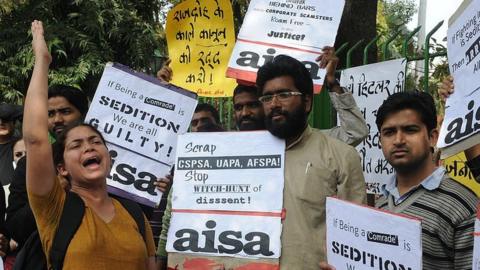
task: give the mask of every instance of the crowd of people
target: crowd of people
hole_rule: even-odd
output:
[[[0,251],[7,269],[167,269],[167,260],[180,261],[179,254],[167,254],[166,244],[172,209],[170,188],[174,173],[159,178],[155,185],[164,193],[159,209],[141,206],[108,193],[106,178],[112,165],[103,135],[91,125],[83,123],[88,107],[88,100],[81,90],[62,85],[48,86],[49,66],[52,60],[45,41],[42,23],[36,20],[32,24],[32,47],[36,62],[23,106],[0,104],[0,179],[7,194],[0,194],[0,212],[5,218],[0,219]],[[332,104],[339,116],[339,125],[329,130],[318,130],[307,124],[313,101],[313,82],[308,71],[302,63],[292,57],[280,55],[259,68],[255,85],[237,85],[233,94],[234,119],[237,131],[266,130],[286,142],[283,203],[285,214],[282,224],[280,269],[334,269],[326,260],[326,221],[325,201],[329,195],[360,204],[366,203],[366,189],[360,158],[355,148],[369,133],[369,129],[351,93],[341,86],[335,76],[338,60],[333,47],[325,47],[317,60],[326,71],[325,82]],[[377,208],[422,219],[423,269],[472,269],[473,231],[477,210],[478,198],[472,191],[450,177],[435,161],[435,146],[438,135],[437,114],[433,98],[429,94],[416,91],[406,91],[389,96],[378,109],[376,122],[384,156],[395,171],[382,188],[382,195],[376,201]],[[210,104],[202,103],[197,106],[191,121],[191,132],[224,132],[218,111]],[[480,183],[480,143],[465,151],[469,166],[476,180]],[[229,269],[246,259],[236,257],[217,257],[221,269]],[[440,87],[440,94],[446,99],[453,91],[453,78],[447,77]],[[171,81],[173,74],[168,61],[156,76],[165,83]],[[36,240],[43,254],[42,268],[36,260],[30,258]]]

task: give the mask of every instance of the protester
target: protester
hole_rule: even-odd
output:
[[[64,129],[57,142],[63,160],[57,168],[61,176],[67,178],[71,185],[71,191],[80,196],[86,205],[83,220],[70,243],[64,260],[63,269],[155,269],[154,244],[151,230],[145,217],[145,241],[139,232],[136,224],[118,201],[108,196],[106,189],[106,177],[109,172],[111,163],[107,148],[101,134],[89,125],[83,124]],[[33,21],[32,26],[32,45],[35,57],[34,69],[25,102],[23,131],[27,152],[27,187],[30,203],[37,223],[45,254],[50,254],[51,245],[60,216],[66,194],[62,189],[56,177],[55,167],[44,164],[53,164],[52,151],[47,134],[48,126],[47,107],[48,69],[51,59],[43,35],[43,27],[40,21]]]
[[[22,114],[22,107],[18,105],[8,104],[0,104],[0,180],[2,185],[7,185],[11,182],[14,169],[12,163],[12,152],[14,143],[18,138],[15,133],[15,122],[21,118]]]
[[[73,123],[83,121],[88,111],[88,99],[84,92],[78,89],[64,85],[54,85],[48,88],[48,125],[49,133],[53,139],[60,135],[65,128]],[[25,162],[15,171],[10,189],[10,194],[8,201],[6,224],[7,228],[13,239],[17,241],[20,249],[29,236],[36,230],[36,226],[34,218],[28,202],[26,187],[25,170]],[[161,225],[155,220],[161,220],[166,203],[166,199],[164,199],[155,213],[153,208],[141,205],[142,209],[149,219],[152,225],[152,229],[158,240]],[[154,183],[160,191],[164,192],[168,189],[169,184],[158,181]],[[62,184],[67,186],[68,182],[62,180]]]
[[[333,185],[338,180],[339,190],[338,196],[343,196],[348,199],[352,198],[361,203],[365,198],[365,189],[363,176],[360,166],[360,160],[358,155],[354,149],[335,140],[335,143],[331,144],[330,139],[320,135],[323,141],[317,145],[321,148],[326,148],[323,144],[333,145],[330,148],[335,148],[337,143],[340,145],[338,151],[330,149],[327,151],[320,149],[319,151],[328,152],[325,157],[329,159],[331,151],[337,154],[343,153],[349,157],[345,159],[341,157],[339,163],[345,162],[347,169],[341,168],[336,175],[326,181],[321,177],[318,179],[319,185],[325,185],[323,181]],[[259,102],[258,98],[257,87],[240,85],[234,90],[234,99],[233,97],[236,125],[239,130],[256,130],[265,129],[264,106]],[[351,111],[353,122],[353,130],[346,131],[347,127],[343,128],[338,128],[330,134],[353,144],[358,144],[364,137],[368,135],[368,128],[359,110],[356,106],[351,94],[348,93],[344,96],[350,96],[352,103],[348,101],[340,102],[334,102],[339,108],[343,106],[346,110]],[[329,75],[334,74],[338,60],[335,56],[333,48],[326,47],[322,56],[318,58],[323,68],[327,68],[327,72],[330,81],[334,81],[328,86],[335,91],[343,91],[341,87],[337,87],[335,77]],[[169,214],[164,216],[162,233],[157,251],[157,255],[166,259],[165,243],[169,224]],[[316,267],[315,255],[309,255],[316,251],[323,255],[323,251],[319,251],[318,246],[307,252],[310,259],[307,266],[301,263],[292,269],[304,266],[307,269]],[[324,234],[324,208],[321,202],[317,202],[321,210],[319,215],[323,220],[320,224],[310,224],[314,228],[310,228],[313,233],[317,227],[321,227],[320,231]],[[156,75],[163,74],[158,78],[164,80],[172,77],[172,70],[168,66],[168,70],[164,68]],[[310,81],[310,102],[313,95],[313,83],[309,76],[301,76],[301,78]],[[300,133],[304,130],[307,125],[306,118],[299,121],[304,121],[300,129]],[[324,164],[311,169],[316,171],[323,166],[328,166]],[[350,171],[349,175],[340,177],[339,175]],[[293,227],[295,217],[293,217],[289,224]],[[290,246],[289,252],[298,248]],[[306,237],[307,230],[300,234]],[[335,164],[335,167],[344,167],[339,164]],[[306,248],[299,252],[307,253]],[[310,181],[316,177],[312,174]],[[323,202],[326,198],[319,196]],[[341,118],[346,114],[341,113]],[[299,214],[300,218],[306,217]],[[298,74],[292,74],[291,78]],[[320,238],[324,237],[324,235],[317,237]],[[303,69],[306,71],[305,67],[302,65]],[[316,194],[320,196],[322,192]],[[300,238],[296,242],[301,242]],[[293,258],[297,254],[292,254]],[[312,109],[309,107],[308,112]],[[298,118],[291,121],[299,120]],[[342,124],[346,121],[342,120]],[[350,179],[356,177],[355,180]],[[336,185],[334,189],[338,189]],[[301,222],[304,224],[309,222]],[[281,254],[285,254],[283,250]],[[293,203],[297,207],[302,208],[298,206]],[[319,157],[320,155],[314,154]],[[293,234],[297,233],[292,231]]]
[[[469,168],[474,176],[477,182],[480,183],[480,143],[465,150],[465,155],[467,159],[466,163]],[[454,89],[453,76],[449,75],[439,85],[438,90],[439,96],[445,101],[452,93],[453,95]]]
[[[26,154],[25,144],[24,143],[23,138],[19,138],[14,142],[13,147],[13,165],[15,169],[19,159],[25,156]]]
[[[325,47],[322,54],[316,59],[320,61],[319,65],[326,69],[326,75],[332,83],[328,88],[331,101],[334,108],[338,114],[340,121],[340,125],[330,129],[321,130],[326,134],[353,146],[357,145],[368,135],[369,129],[351,93],[339,85],[335,78],[336,67],[339,61],[335,54],[334,48],[329,47]],[[240,131],[265,129],[263,108],[258,100],[258,94],[255,86],[238,85],[234,90],[233,97],[233,101],[234,115],[237,127]]]
[[[280,269],[317,269],[317,262],[325,258],[324,246],[325,242],[325,201],[327,196],[335,196],[350,201],[361,203],[366,199],[365,183],[358,153],[354,148],[309,126],[307,120],[312,107],[313,97],[313,82],[308,71],[302,63],[291,57],[283,55],[279,55],[258,70],[256,83],[258,87],[266,118],[266,127],[272,135],[286,140],[285,167],[285,185],[283,197],[283,205],[286,210],[286,217],[284,221],[281,239],[282,249],[280,260]],[[333,84],[332,78],[327,78],[326,84]],[[322,62],[323,66],[330,64]]]
[[[11,158],[13,168],[15,170],[17,166],[18,160],[25,156],[26,152],[24,143],[23,139],[21,137],[14,139],[12,146],[12,160]],[[4,189],[6,201],[6,207],[8,207],[8,200],[10,192],[10,184],[4,186]],[[15,172],[13,173],[11,183],[13,183]]]
[[[472,265],[473,237],[473,232],[478,199],[474,193],[458,182],[451,179],[442,167],[437,167],[433,160],[433,148],[438,137],[435,105],[432,97],[426,93],[418,92],[404,92],[391,95],[378,109],[376,123],[380,132],[380,140],[384,156],[396,172],[382,188],[383,195],[376,203],[377,208],[416,217],[422,221],[423,270],[457,269],[471,269]],[[325,263],[321,263],[322,269],[335,269]]]
[[[242,85],[240,84],[235,87],[233,94],[233,103],[234,117],[237,129],[241,131],[260,130],[265,130],[264,115],[263,108],[261,103],[258,99],[257,88],[254,86]]]
[[[49,131],[53,136],[57,136],[62,133],[66,126],[81,119],[84,119],[88,110],[88,100],[84,93],[81,91],[72,87],[63,85],[56,85],[49,88],[48,93],[48,123]]]
[[[6,229],[5,222],[6,200],[5,191],[12,180],[14,168],[12,163],[13,151],[13,147],[18,138],[15,131],[15,121],[19,120],[22,115],[22,107],[17,105],[7,104],[0,104],[0,175],[0,180],[2,184],[2,188],[0,188],[0,256],[5,256],[10,247],[9,244],[10,240]]]
[[[326,134],[353,146],[357,145],[368,135],[369,129],[351,93],[344,88],[340,86],[335,78],[335,73],[339,60],[335,53],[334,48],[330,47],[325,47],[322,53],[317,59],[322,67],[326,69],[326,75],[332,83],[328,88],[331,102],[339,117],[340,125],[330,129],[322,130]],[[237,129],[241,131],[256,130],[265,130],[263,107],[258,100],[257,88],[253,85],[246,85],[238,84],[234,90],[233,95],[233,103],[234,117]],[[202,112],[194,115],[192,121],[192,132],[198,131],[195,126],[199,124],[200,119],[209,123],[215,123],[218,125],[219,120],[214,116],[219,114],[213,107],[207,105],[209,108],[196,107]],[[173,76],[173,71],[169,65],[172,61],[168,59],[163,67],[157,72],[157,78],[165,82],[169,82]],[[206,106],[200,104],[198,106]]]
[[[26,168],[25,159],[17,161],[17,167],[12,177],[12,182],[9,189],[8,206],[6,212],[6,227],[11,236],[18,244],[19,250],[28,238],[36,229],[36,223],[28,201],[26,186]],[[47,103],[48,109],[48,130],[50,135],[53,140],[62,133],[65,127],[74,123],[83,121],[88,111],[88,100],[86,95],[81,91],[72,87],[61,85],[53,85],[48,90],[48,99]],[[62,185],[68,185],[68,182],[62,180]],[[23,148],[25,148],[23,139]]]
[[[191,122],[191,132],[198,132],[202,130],[210,129],[202,127],[205,125],[214,126],[218,126],[222,130],[218,111],[211,104],[205,103],[200,103],[196,106]]]

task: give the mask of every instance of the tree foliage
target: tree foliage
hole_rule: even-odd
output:
[[[400,38],[398,38],[390,45],[390,51],[394,58],[401,57],[401,53],[403,42],[402,38],[410,33],[406,26],[417,12],[417,7],[414,0],[378,0],[377,23],[377,34],[379,37],[379,44],[385,43],[392,35],[398,31],[400,31]],[[383,58],[383,51],[379,50],[379,59]],[[411,45],[410,50],[414,49]]]
[[[47,43],[53,58],[49,80],[51,84],[63,84],[70,85],[83,90],[91,95],[95,89],[106,62],[111,61],[118,62],[139,70],[149,72],[154,50],[162,48],[163,30],[158,20],[158,15],[166,1],[145,0],[133,1],[109,0],[43,0],[24,0],[16,1],[0,0],[0,100],[11,102],[19,102],[21,97],[27,88],[33,64],[33,55],[31,48],[30,22],[34,19],[43,20],[46,31]]]

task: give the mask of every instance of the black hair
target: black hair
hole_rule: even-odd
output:
[[[205,124],[200,126],[197,128],[197,132],[221,132],[225,131],[221,126],[214,123],[209,122]]]
[[[64,162],[65,141],[68,134],[71,130],[77,127],[87,127],[91,129],[93,131],[98,134],[104,144],[106,145],[105,140],[103,136],[100,131],[97,130],[93,125],[79,121],[76,121],[66,126],[65,128],[56,139],[55,143],[52,146],[53,154],[53,158],[55,166],[56,167]]]
[[[197,113],[203,111],[210,112],[217,124],[220,124],[220,119],[219,114],[216,108],[210,104],[206,103],[199,103],[196,107],[194,112]]]
[[[19,141],[23,140],[23,137],[21,136],[15,136],[12,140],[11,142],[12,150],[13,148]]]
[[[83,91],[70,86],[62,85],[54,85],[48,88],[48,98],[58,97],[63,97],[76,108],[78,109],[83,119],[86,115],[88,110],[88,99]]]
[[[308,70],[306,68],[303,63],[292,57],[284,55],[277,55],[272,61],[265,64],[259,69],[257,74],[256,83],[258,90],[259,94],[261,97],[264,86],[266,82],[275,78],[283,76],[290,76],[294,81],[295,87],[305,96],[313,96],[313,81]]]
[[[411,109],[417,112],[420,116],[421,120],[425,125],[429,134],[434,129],[437,127],[437,121],[435,104],[433,99],[431,95],[427,93],[418,91],[414,90],[416,91],[401,92],[393,94],[387,98],[379,108],[377,112],[376,124],[379,131],[380,131],[383,124],[388,115],[407,109]]]
[[[244,85],[238,84],[235,88],[233,92],[233,97],[234,99],[236,95],[243,93],[247,93],[251,94],[255,96],[258,96],[258,90],[256,86],[252,85]]]

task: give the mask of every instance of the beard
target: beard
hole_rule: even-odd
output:
[[[245,131],[264,130],[265,126],[264,119],[260,119],[256,117],[246,116],[243,117],[236,121],[237,126],[240,131]],[[246,121],[248,122],[243,122]]]
[[[302,133],[306,125],[307,121],[307,113],[305,112],[303,102],[302,105],[298,106],[294,111],[290,112],[281,110],[280,108],[276,108],[271,111],[265,118],[265,124],[267,129],[275,136],[283,139],[287,139],[292,138]],[[282,121],[273,121],[272,117],[276,115],[283,115],[285,119]]]

